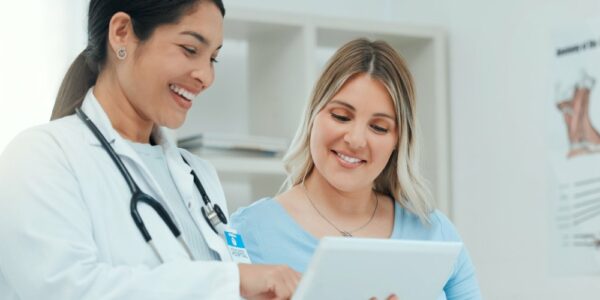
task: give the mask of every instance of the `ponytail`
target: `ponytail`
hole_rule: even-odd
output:
[[[58,119],[75,113],[75,109],[80,107],[87,92],[95,83],[99,74],[91,69],[86,60],[86,50],[84,50],[74,61],[69,68],[60,86],[50,120]]]

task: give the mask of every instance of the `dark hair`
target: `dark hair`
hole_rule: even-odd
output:
[[[106,61],[108,45],[107,46],[109,23],[113,15],[118,12],[125,12],[131,17],[134,33],[141,42],[147,40],[159,25],[176,23],[185,14],[196,7],[202,0],[139,0],[135,1],[111,0],[91,0],[89,5],[88,18],[88,45],[70,66],[60,86],[50,120],[57,119],[74,113],[76,108],[81,106],[82,101],[90,87],[94,85],[99,74]],[[225,9],[222,0],[209,0],[218,7],[222,15],[225,16]]]

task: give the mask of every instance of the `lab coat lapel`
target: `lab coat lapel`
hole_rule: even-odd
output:
[[[172,175],[177,188],[181,195],[182,199],[186,200],[187,199],[194,198],[194,192],[193,177],[191,174],[192,168],[184,162],[179,151],[174,143],[164,131],[162,128],[156,128],[157,135],[164,140],[162,144],[167,162],[168,168]]]
[[[130,160],[133,164],[133,168],[127,168],[138,184],[142,191],[149,194],[158,200],[167,210],[172,217],[172,209],[166,201],[160,201],[162,199],[165,199],[164,194],[158,183],[154,177],[144,164],[139,156],[132,147],[128,145],[126,141],[120,136],[112,126],[110,120],[98,101],[92,93],[93,87],[88,92],[82,105],[82,109],[97,127],[111,145],[116,153],[125,161]],[[101,147],[101,144],[94,134],[89,130],[84,130],[86,139],[90,144]],[[172,219],[180,229],[182,227],[176,218]],[[143,181],[147,184],[144,186],[140,185],[139,181]],[[135,169],[141,174],[136,174]]]
[[[150,172],[142,162],[139,156],[123,139],[114,129],[108,117],[95,97],[92,92],[93,88],[88,91],[81,108],[94,123],[113,147],[117,154],[130,160],[134,163],[135,167],[142,174],[136,177],[130,168],[131,175],[138,179],[145,181],[147,186],[154,191],[154,195],[158,200],[164,199],[164,195],[158,184]],[[174,141],[170,140],[164,129],[156,128],[153,133],[159,140],[165,152],[168,167],[177,188],[184,200],[192,198],[198,200],[198,203],[203,203],[199,192],[196,190],[191,173],[192,168],[183,161],[180,153],[175,145]],[[220,255],[221,259],[225,261],[229,261],[230,257],[226,246],[222,238],[213,231],[204,219],[199,206],[193,214],[193,219],[200,230],[209,247]],[[91,144],[101,147],[100,143],[90,130],[85,130],[85,139]],[[202,170],[195,170],[201,182],[206,183],[209,179],[204,177]],[[172,216],[172,208],[164,201],[161,202]],[[210,198],[215,200],[215,196],[211,194],[210,189],[206,188]],[[180,229],[182,227],[176,218],[172,218]],[[188,162],[192,163],[192,158],[186,158]],[[149,193],[145,189],[141,187],[144,192]]]
[[[230,261],[230,256],[228,250],[222,238],[214,232],[205,220],[202,214],[201,209],[203,202],[200,193],[193,182],[193,175],[191,175],[192,167],[183,161],[180,151],[176,148],[174,143],[164,143],[170,147],[165,150],[169,168],[174,179],[177,187],[183,199],[195,199],[201,206],[195,207],[192,213],[193,219],[200,230],[207,244],[213,251],[217,252],[223,261]],[[203,177],[205,173],[201,170],[195,170],[195,172],[201,182],[205,185],[209,180]],[[209,189],[206,190],[211,200],[213,201],[217,198],[210,193]],[[191,165],[193,162],[192,158],[186,156],[186,159]],[[163,132],[163,138],[169,138]]]

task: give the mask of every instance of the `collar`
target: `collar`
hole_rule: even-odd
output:
[[[148,186],[154,190],[159,199],[164,199],[161,189],[150,172],[145,166],[137,153],[113,127],[111,122],[108,116],[93,93],[93,87],[88,90],[81,107],[81,108],[104,136],[119,156],[127,157],[137,164],[144,180],[147,180]],[[167,161],[167,165],[173,177],[176,186],[184,199],[194,197],[195,189],[193,178],[191,174],[192,166],[184,162],[182,158],[182,152],[178,149],[174,139],[174,135],[170,133],[168,129],[158,126],[154,127],[151,133],[155,141],[163,148]],[[224,243],[220,240],[218,235],[214,234],[207,223],[202,224],[203,220],[194,220],[200,222],[199,229],[202,233],[209,247],[213,250],[220,254],[222,258],[227,257],[227,250]],[[79,120],[84,130],[85,140],[92,145],[102,147],[100,142],[84,123]],[[201,181],[208,182],[203,176],[202,172],[195,172]],[[169,212],[173,211],[168,202],[162,203]],[[191,164],[192,158],[183,151],[184,155]],[[174,218],[177,227],[181,229],[181,224]]]
[[[81,108],[95,125],[110,144],[114,147],[116,152],[120,154],[126,154],[123,148],[130,148],[124,139],[113,127],[111,121],[93,92],[93,87],[89,89],[84,98]],[[153,129],[151,134],[155,142],[162,147],[167,155],[179,153],[178,149],[175,142],[174,135],[166,128],[155,126]],[[85,135],[86,141],[92,145],[101,146],[100,142],[90,130],[86,126]]]
[[[82,111],[84,112],[95,125],[109,143],[114,145],[117,138],[121,138],[117,131],[113,127],[108,116],[93,93],[93,87],[88,90],[81,106]],[[90,130],[82,123],[83,127],[85,128],[84,133],[87,142],[93,145],[101,146],[100,142]]]
[[[93,93],[94,86],[88,90],[81,107],[81,108],[95,125],[106,139],[111,145],[116,153],[143,165],[139,156],[135,151],[125,140],[112,126],[110,119]],[[159,126],[155,126],[151,133],[154,139],[163,149],[166,157],[176,164],[169,164],[170,167],[174,167],[188,174],[193,168],[182,161],[180,152],[175,142],[174,135],[167,129]],[[82,122],[81,124],[84,129],[84,138],[89,144],[100,147],[102,146],[100,142],[92,132]]]
[[[121,158],[125,158],[130,160],[137,165],[142,177],[137,179],[146,180],[149,187],[154,190],[155,197],[164,198],[158,184],[143,162],[139,155],[113,127],[111,122],[108,116],[93,93],[93,87],[88,90],[81,107],[83,111],[99,130],[115,151]],[[178,183],[187,182],[183,186],[189,186],[193,187],[193,181],[190,174],[192,168],[184,162],[171,134],[168,131],[168,129],[157,126],[152,131],[152,135],[157,143],[163,148],[167,162],[168,167],[174,177],[176,185],[180,188]],[[101,143],[89,128],[80,120],[75,116],[81,124],[84,136],[84,140],[93,146],[102,147]],[[168,203],[162,203],[171,211]],[[132,172],[131,176],[136,176]],[[180,226],[176,219],[176,224]],[[143,191],[148,193],[150,191]]]

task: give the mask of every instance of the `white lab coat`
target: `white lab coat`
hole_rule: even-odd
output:
[[[159,217],[145,204],[139,204],[139,211],[165,263],[161,264],[136,227],[130,215],[130,191],[118,169],[92,133],[77,116],[73,115],[25,131],[13,140],[0,157],[0,299],[240,299],[238,266],[232,261],[223,240],[209,228],[200,211],[201,196],[194,185],[189,166],[180,158],[182,153],[194,169],[213,203],[217,203],[228,216],[224,195],[214,168],[206,162],[177,147],[167,137],[161,128],[152,133],[163,140],[159,143],[165,148],[167,163],[177,187],[210,248],[220,254],[223,262],[205,261],[190,261],[182,248]],[[112,145],[141,189],[161,202],[166,209],[171,212],[159,186],[136,153],[112,127],[108,117],[92,93],[88,92],[82,108]]]

